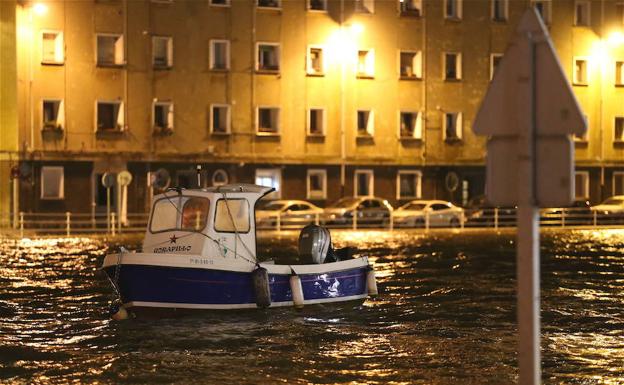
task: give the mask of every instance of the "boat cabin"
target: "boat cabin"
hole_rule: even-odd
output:
[[[143,253],[170,254],[189,254],[207,257],[219,257],[244,261],[256,261],[255,207],[256,202],[265,195],[273,191],[273,188],[247,184],[230,184],[222,186],[199,189],[171,189],[155,197],[143,243]]]

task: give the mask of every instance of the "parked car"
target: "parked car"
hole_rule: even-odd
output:
[[[323,209],[318,207],[311,203],[300,200],[276,200],[265,203],[256,210],[256,223],[258,227],[276,227],[279,219],[280,226],[291,226],[295,227],[304,226],[308,224],[315,223],[318,221],[323,213]]]
[[[477,227],[492,227],[496,226],[501,227],[511,227],[516,226],[517,207],[511,206],[497,207],[486,206],[478,208],[472,208],[468,214],[466,214],[466,226]]]
[[[458,227],[464,219],[464,209],[454,205],[450,202],[439,200],[412,200],[399,208],[393,212],[393,219],[395,227],[424,227],[428,220],[428,226],[433,227]]]
[[[582,199],[576,199],[570,206],[561,208],[548,208],[540,210],[540,219],[541,225],[546,226],[552,225],[559,226],[564,225],[568,226],[593,224],[593,213],[590,207],[589,201]]]
[[[357,225],[369,226],[374,225],[381,226],[385,226],[389,221],[390,216],[393,210],[392,206],[386,200],[375,197],[344,197],[325,208],[323,216],[323,223],[330,225],[352,225],[354,213],[357,213]]]
[[[602,223],[619,222],[624,220],[624,195],[617,195],[607,199],[603,202],[598,205],[591,207],[592,213],[595,212],[596,213],[598,222]]]

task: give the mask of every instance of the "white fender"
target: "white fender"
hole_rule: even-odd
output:
[[[303,308],[304,304],[304,298],[302,286],[300,277],[297,275],[292,275],[290,278],[290,286],[292,294],[293,302],[295,308]]]
[[[370,266],[366,276],[367,286],[368,295],[371,297],[376,297],[378,294],[378,290],[376,282],[375,273],[374,269]]]
[[[125,320],[129,318],[129,315],[126,309],[122,306],[120,306],[117,312],[113,314],[112,314],[111,318],[116,321]]]

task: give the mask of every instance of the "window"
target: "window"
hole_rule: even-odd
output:
[[[617,142],[624,142],[624,116],[616,116],[614,119],[614,141]]]
[[[590,1],[576,1],[575,6],[575,26],[590,26]]]
[[[503,56],[503,54],[496,53],[492,53],[490,56],[490,80],[492,80],[494,76],[496,70]]]
[[[225,104],[212,104],[210,107],[210,128],[212,134],[229,134],[231,129],[231,121],[230,106]]]
[[[589,198],[589,172],[585,171],[575,171],[575,199],[585,199]]]
[[[219,232],[236,232],[245,233],[250,230],[249,202],[245,199],[218,199],[215,214],[215,230]]]
[[[42,101],[42,130],[47,131],[54,131],[63,130],[65,125],[64,110],[64,105],[63,100],[55,100],[50,99]]]
[[[445,70],[444,76],[445,80],[460,80],[462,77],[462,73],[461,69],[462,65],[461,54],[459,53],[452,53],[448,52],[444,54],[444,72]]]
[[[230,6],[230,0],[210,0],[210,5],[217,6],[226,7]]]
[[[369,78],[374,76],[374,52],[371,48],[366,50],[358,50],[358,56],[357,67],[356,72],[358,77],[367,77]]]
[[[230,42],[227,40],[218,40],[214,39],[210,41],[210,50],[209,54],[210,64],[210,69],[215,70],[228,70],[230,67]]]
[[[257,6],[260,8],[280,8],[281,4],[281,0],[257,0]]]
[[[360,13],[374,13],[374,0],[355,0],[355,12]]]
[[[622,171],[616,171],[613,173],[612,182],[612,195],[624,195],[624,172]]]
[[[354,176],[354,197],[366,197],[374,195],[374,177],[373,170],[356,170]]]
[[[399,10],[401,16],[422,16],[422,0],[399,0]]]
[[[445,0],[444,14],[446,19],[459,20],[462,16],[462,0]]]
[[[492,13],[491,13],[493,21],[502,22],[508,20],[508,0],[492,0]]]
[[[573,141],[579,143],[583,143],[587,142],[588,133],[590,128],[588,117],[587,115],[583,115],[587,129],[585,133],[580,135],[574,134],[573,137]]]
[[[280,56],[279,48],[279,44],[275,43],[257,43],[257,54],[256,71],[263,71],[278,72],[280,68],[279,64]]]
[[[574,58],[573,81],[574,85],[588,85],[588,62],[586,58]]]
[[[63,33],[58,31],[42,31],[42,55],[41,64],[63,64],[64,60],[64,52]]]
[[[418,112],[412,112],[400,111],[399,138],[402,139],[422,139],[422,114]]]
[[[542,19],[545,24],[549,24],[550,22],[551,10],[551,1],[549,0],[532,0],[533,7],[537,10],[538,14],[542,17]]]
[[[212,186],[219,186],[226,185],[229,181],[229,177],[226,171],[222,169],[218,169],[213,173],[212,180]]]
[[[445,112],[444,117],[443,128],[444,140],[449,141],[454,141],[461,140],[463,132],[462,131],[462,113],[452,112]]]
[[[374,135],[374,112],[371,110],[357,110],[357,137],[370,137]]]
[[[308,130],[307,134],[310,136],[321,136],[325,135],[325,113],[324,109],[320,108],[310,108],[308,111],[308,115],[307,124]]]
[[[60,200],[64,199],[64,168],[61,166],[43,166],[41,169],[41,190],[40,199],[45,200]]]
[[[322,169],[308,169],[307,174],[307,199],[327,199],[327,175],[326,170]]]
[[[317,11],[326,11],[327,9],[327,0],[307,0],[308,10]]]
[[[96,108],[96,132],[119,132],[123,131],[125,127],[124,120],[124,112],[123,103],[119,101],[98,101]]]
[[[167,69],[173,67],[173,41],[171,37],[153,36],[152,39],[152,64],[155,69]]]
[[[166,134],[172,133],[174,126],[174,110],[173,103],[160,101],[155,101],[153,104],[153,116],[152,125],[155,133]]]
[[[422,174],[420,171],[410,170],[399,170],[397,177],[397,199],[410,199],[421,198],[421,186]]]
[[[180,229],[187,231],[201,231],[206,227],[209,208],[209,200],[204,198],[196,197],[189,197],[184,203],[182,208]]]
[[[325,71],[324,58],[323,51],[324,53],[323,47],[319,46],[308,46],[307,65],[307,73],[311,75],[323,75]]]
[[[271,187],[275,189],[275,191],[267,195],[265,199],[279,199],[281,196],[281,170],[276,168],[277,169],[257,169],[255,175],[255,184],[262,186]]]
[[[615,81],[615,85],[618,86],[624,86],[624,61],[615,61],[615,77],[614,75]]]
[[[422,55],[421,51],[416,52],[400,51],[400,77],[404,79],[422,79]]]
[[[124,49],[123,36],[116,34],[98,34],[96,38],[97,40],[97,66],[118,66],[124,64]]]
[[[279,114],[280,110],[276,107],[258,107],[256,116],[256,120],[257,134],[262,135],[279,135]]]

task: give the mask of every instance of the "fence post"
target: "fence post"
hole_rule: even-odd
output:
[[[357,209],[354,209],[353,213],[352,228],[353,230],[357,230]]]
[[[425,213],[425,231],[427,232],[429,231],[430,221],[430,213],[431,212],[427,211]]]
[[[460,219],[460,229],[464,230],[465,217],[465,213],[462,209]]]
[[[595,209],[593,212],[593,225],[594,227],[597,226],[597,212]]]
[[[393,221],[393,213],[391,212],[389,216],[389,230],[392,231],[393,231],[394,226]]]
[[[276,221],[277,227],[277,231],[281,231],[281,213],[278,213],[277,216],[277,223]]]
[[[319,220],[319,213],[315,213],[315,225],[317,225],[318,226],[320,221]]]
[[[24,236],[24,212],[19,212],[19,219],[20,237],[23,238]]]
[[[498,208],[494,208],[494,224],[496,231],[498,228],[498,219],[499,221],[498,214]]]
[[[114,213],[111,213],[111,227],[112,235],[115,236],[116,234],[115,225],[116,227],[116,213],[112,212]]]
[[[564,213],[566,213],[565,208],[562,208],[561,219],[561,227],[565,227],[565,218],[566,214]]]
[[[66,215],[66,236],[70,236],[71,227],[70,222],[71,224],[71,214],[69,211],[65,213]]]

